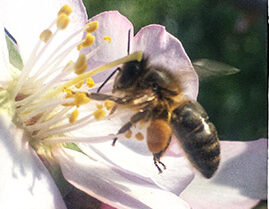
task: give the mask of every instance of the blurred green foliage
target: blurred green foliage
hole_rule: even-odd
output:
[[[251,1],[254,5],[249,5],[250,1],[246,0],[223,1],[207,0],[172,0],[168,1],[152,0],[106,0],[100,1],[88,0],[84,0],[89,17],[93,16],[103,11],[110,10],[117,10],[128,18],[134,25],[136,33],[142,27],[149,24],[155,23],[164,25],[168,31],[177,37],[182,43],[189,57],[193,60],[200,58],[207,58],[229,64],[242,70],[239,74],[218,78],[200,83],[200,87],[198,101],[204,106],[218,130],[221,140],[253,140],[258,138],[267,136],[267,87],[266,38],[266,25],[267,21],[266,10],[266,1],[261,0]]]

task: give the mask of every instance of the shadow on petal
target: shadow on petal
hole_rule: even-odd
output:
[[[59,192],[48,172],[36,154],[25,140],[23,130],[16,128],[7,117],[0,116],[0,147],[1,149],[0,158],[3,159],[0,169],[1,176],[0,181],[1,188],[0,191],[0,196],[1,208],[57,208],[66,208]],[[18,200],[13,201],[14,196]]]

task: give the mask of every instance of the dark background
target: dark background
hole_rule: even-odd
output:
[[[169,0],[165,1],[157,0],[105,0],[101,1],[91,0],[84,0],[89,18],[105,10],[117,10],[129,19],[134,25],[136,33],[142,27],[153,23],[157,23],[166,26],[167,31],[176,36],[182,43],[190,59],[206,58],[226,63],[240,69],[240,73],[229,76],[216,78],[200,83],[199,95],[198,100],[206,109],[211,119],[217,127],[219,134],[221,140],[254,140],[263,137],[267,137],[267,66],[266,58],[267,54],[266,42],[267,38],[266,28],[267,14],[267,1],[263,0],[228,0],[224,1],[212,0]]]

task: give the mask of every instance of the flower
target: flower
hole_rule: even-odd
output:
[[[108,115],[103,103],[89,101],[84,91],[90,91],[94,84],[91,79],[87,81],[90,86],[74,86],[98,71],[112,68],[129,60],[137,59],[138,53],[113,62],[119,58],[126,56],[128,45],[128,31],[131,31],[131,45],[130,53],[141,50],[154,56],[153,62],[157,64],[169,64],[169,70],[181,69],[184,80],[184,93],[195,100],[198,92],[198,79],[180,42],[159,25],[152,25],[144,28],[133,38],[133,27],[127,19],[115,11],[102,13],[86,22],[86,16],[83,4],[79,1],[75,3],[69,2],[73,10],[71,16],[69,7],[65,5],[56,19],[51,25],[52,28],[56,26],[56,32],[50,29],[42,33],[40,40],[45,41],[40,51],[45,54],[32,53],[29,46],[36,40],[40,32],[48,26],[49,12],[55,13],[62,6],[62,1],[51,1],[55,8],[46,10],[42,1],[33,1],[29,13],[22,9],[25,5],[20,6],[20,2],[5,1],[0,8],[8,14],[14,10],[21,18],[22,24],[18,24],[18,19],[13,19],[1,12],[0,18],[4,25],[16,39],[19,46],[23,61],[27,60],[22,71],[15,69],[10,65],[1,67],[1,75],[8,74],[1,82],[1,145],[8,163],[3,168],[12,173],[14,167],[23,169],[15,174],[22,176],[29,172],[33,184],[29,188],[29,181],[20,191],[30,188],[34,191],[40,187],[36,179],[40,180],[43,190],[39,190],[41,194],[41,200],[51,200],[44,203],[35,200],[39,195],[35,192],[25,198],[20,194],[22,201],[26,199],[26,204],[19,202],[20,207],[36,208],[35,201],[45,208],[55,207],[60,208],[64,206],[57,190],[53,184],[47,172],[34,152],[32,146],[38,154],[48,158],[55,158],[60,165],[64,176],[68,181],[78,188],[106,203],[121,208],[165,208],[168,204],[175,208],[190,208],[189,204],[182,198],[188,198],[188,192],[183,197],[178,197],[194,178],[194,172],[176,146],[171,148],[163,159],[168,168],[163,174],[159,175],[153,164],[151,155],[146,148],[145,143],[134,140],[119,141],[113,149],[108,134],[116,133],[120,126],[130,117],[130,113],[125,110],[118,110],[117,114]],[[1,186],[7,178],[10,182],[10,193],[15,191],[15,177],[11,175],[4,175]],[[95,83],[102,82],[108,71],[92,76]],[[66,142],[74,142],[79,151],[61,146]],[[6,64],[8,55],[3,51],[1,58]],[[80,35],[85,29],[89,33],[82,40]],[[38,19],[39,32],[32,24]],[[7,202],[7,207],[12,208],[16,202]],[[49,59],[56,65],[49,69]],[[33,28],[30,35],[23,33]],[[0,44],[4,46],[6,41],[2,40]],[[31,10],[35,13],[36,20],[32,15]],[[89,71],[83,72],[86,65]],[[42,19],[41,11],[46,14]],[[261,197],[256,197],[252,201],[256,201]],[[57,45],[52,44],[52,37]],[[74,63],[68,62],[76,58]],[[21,158],[26,161],[17,162]],[[20,15],[22,12],[30,15]],[[257,160],[265,155],[261,154]],[[99,28],[94,24],[99,23]],[[81,53],[75,50],[77,47]],[[107,45],[111,38],[112,42]],[[68,28],[64,26],[69,23]]]

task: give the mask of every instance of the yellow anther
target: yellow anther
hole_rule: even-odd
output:
[[[88,23],[85,25],[85,32],[90,33],[91,33],[97,30],[99,26],[99,22],[97,21],[93,21]]]
[[[85,64],[80,66],[80,67],[75,68],[75,73],[79,75],[80,74],[84,73],[86,70],[88,66],[87,67],[87,63],[85,63]]]
[[[111,37],[107,36],[104,36],[104,41],[107,41],[109,44],[112,40]]]
[[[58,16],[62,14],[66,14],[68,16],[72,13],[72,9],[69,5],[65,5],[59,10],[58,15]]]
[[[69,122],[71,123],[75,123],[78,117],[79,113],[78,109],[75,109],[71,114],[69,118]]]
[[[77,49],[79,52],[82,48],[83,50],[83,44],[81,42],[78,46],[77,44]]]
[[[108,100],[104,102],[104,105],[108,111],[109,110],[115,105],[115,102]]]
[[[82,105],[87,104],[90,100],[90,98],[86,96],[87,95],[83,92],[76,92],[75,96],[74,105],[76,105],[78,107]]]
[[[91,46],[94,42],[95,40],[95,36],[91,35],[93,34],[88,33],[87,34],[83,43],[82,42],[83,47],[87,47]]]
[[[95,82],[94,81],[91,77],[87,79],[87,85],[90,89],[91,88],[95,86]]]
[[[144,135],[140,132],[138,132],[135,136],[135,137],[138,141],[142,141],[144,139]]]
[[[130,138],[132,137],[132,132],[133,131],[129,130],[125,132],[124,135],[125,137],[129,139]]]
[[[93,114],[96,120],[100,120],[104,118],[106,116],[106,112],[102,109],[97,109]]]
[[[74,66],[75,72],[77,74],[81,74],[85,72],[87,68],[87,62],[86,55],[84,54],[80,54],[80,55],[76,62]]]
[[[69,17],[65,13],[61,13],[58,17],[56,23],[58,29],[64,30],[68,25],[70,21]]]
[[[95,38],[92,34],[88,33],[85,38],[83,42],[82,42],[77,46],[77,50],[81,51],[80,50],[82,49],[90,46],[94,43],[95,39]]]
[[[73,96],[73,91],[71,89],[65,88],[64,91],[66,94],[66,98],[74,97]]]
[[[103,109],[103,105],[102,104],[98,104],[95,106],[99,109]]]
[[[83,79],[82,81],[81,81],[74,86],[79,89],[80,88],[81,88],[84,83]]]
[[[93,34],[88,33],[87,34],[83,43],[82,42],[83,46],[83,47],[87,47],[91,46],[94,42],[95,40],[95,36],[91,35]]]
[[[52,35],[52,32],[48,29],[44,30],[40,35],[40,40],[44,41],[45,43],[49,40]]]

